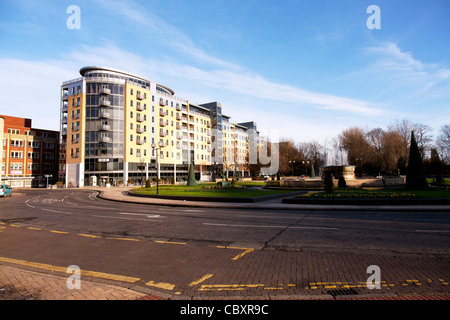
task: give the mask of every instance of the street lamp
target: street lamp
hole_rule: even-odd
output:
[[[307,164],[309,164],[309,161],[302,161],[303,165],[304,163],[305,171],[305,179],[307,176]]]
[[[292,175],[294,175],[294,168],[295,160],[290,161],[288,162],[291,163],[292,169]]]
[[[164,143],[160,141],[159,143],[158,141],[158,145],[154,143],[153,142],[151,146],[153,150],[156,150],[156,162],[157,174],[156,178],[157,186],[157,196],[159,193],[159,153],[161,149],[162,148],[164,147]]]
[[[143,158],[140,159],[141,167],[141,171],[142,169],[141,176],[141,187],[143,187],[143,183],[144,177],[143,179],[144,173],[144,167],[145,159]]]

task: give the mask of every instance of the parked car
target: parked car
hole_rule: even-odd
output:
[[[13,191],[8,185],[0,185],[0,196],[7,197],[5,196],[10,196],[11,198]]]

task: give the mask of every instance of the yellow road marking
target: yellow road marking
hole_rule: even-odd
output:
[[[206,274],[206,275],[195,281],[191,282],[188,286],[194,286],[212,277],[214,275],[212,274]]]
[[[50,232],[58,234],[68,234],[68,232],[59,231],[55,230],[50,230]]]
[[[240,250],[244,250],[245,251],[236,256],[231,259],[232,260],[237,260],[248,253],[249,253],[255,250],[252,248],[233,247],[230,246],[216,246],[217,248],[232,249]]]
[[[137,239],[125,238],[113,238],[111,239],[117,240],[130,241],[134,241],[138,242],[141,240]]]
[[[153,282],[155,281],[150,281],[145,284],[148,286],[154,287],[167,290],[174,290],[172,289],[176,286],[175,285],[168,283],[161,282],[157,283]]]
[[[213,290],[217,291],[234,290],[243,290],[247,288],[265,287],[264,286],[264,284],[232,284],[228,285],[224,284],[226,285],[201,285],[201,287],[197,290],[202,291],[209,291]]]
[[[186,245],[186,243],[182,242],[178,242],[162,241],[154,241],[155,243],[168,244],[175,244]]]
[[[11,227],[15,227],[19,228],[22,226],[11,224],[10,225]]]
[[[47,264],[26,261],[2,257],[0,257],[0,261],[39,269],[54,272],[67,273],[67,268],[65,267],[55,266]],[[136,282],[140,280],[140,278],[131,277],[93,271],[81,270],[81,275],[90,277],[99,278],[117,281],[132,283]]]
[[[43,230],[41,228],[27,227],[27,229],[32,230]]]
[[[103,238],[100,236],[90,235],[86,234],[77,234],[80,236],[94,238]]]

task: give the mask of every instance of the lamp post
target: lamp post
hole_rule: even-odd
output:
[[[302,161],[303,165],[304,163],[305,171],[305,179],[307,176],[307,164],[309,164],[309,161]]]
[[[157,196],[159,193],[159,153],[161,149],[162,148],[164,147],[164,143],[160,141],[157,146],[154,142],[151,146],[153,150],[156,150],[156,164],[157,174],[156,178],[157,186]],[[159,146],[158,148],[156,147]]]
[[[292,171],[292,175],[294,175],[294,168],[295,160],[290,161],[288,162],[291,163]]]
[[[142,169],[141,176],[141,187],[143,187],[143,183],[144,171],[144,167],[145,159],[143,158],[140,159],[141,167],[141,171]]]

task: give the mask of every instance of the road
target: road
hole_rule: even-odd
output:
[[[107,201],[97,198],[95,190],[28,190],[17,193],[11,198],[0,199],[0,256],[5,261],[24,261],[56,266],[80,265],[84,269],[104,273],[129,276],[137,280],[134,285],[145,285],[167,293],[182,296],[233,294],[259,295],[268,294],[308,294],[325,293],[326,289],[352,286],[367,293],[374,293],[362,285],[368,276],[366,268],[370,265],[379,265],[383,271],[384,287],[378,292],[417,291],[447,291],[446,284],[450,277],[449,264],[450,212],[354,212],[223,209],[154,206]]]

